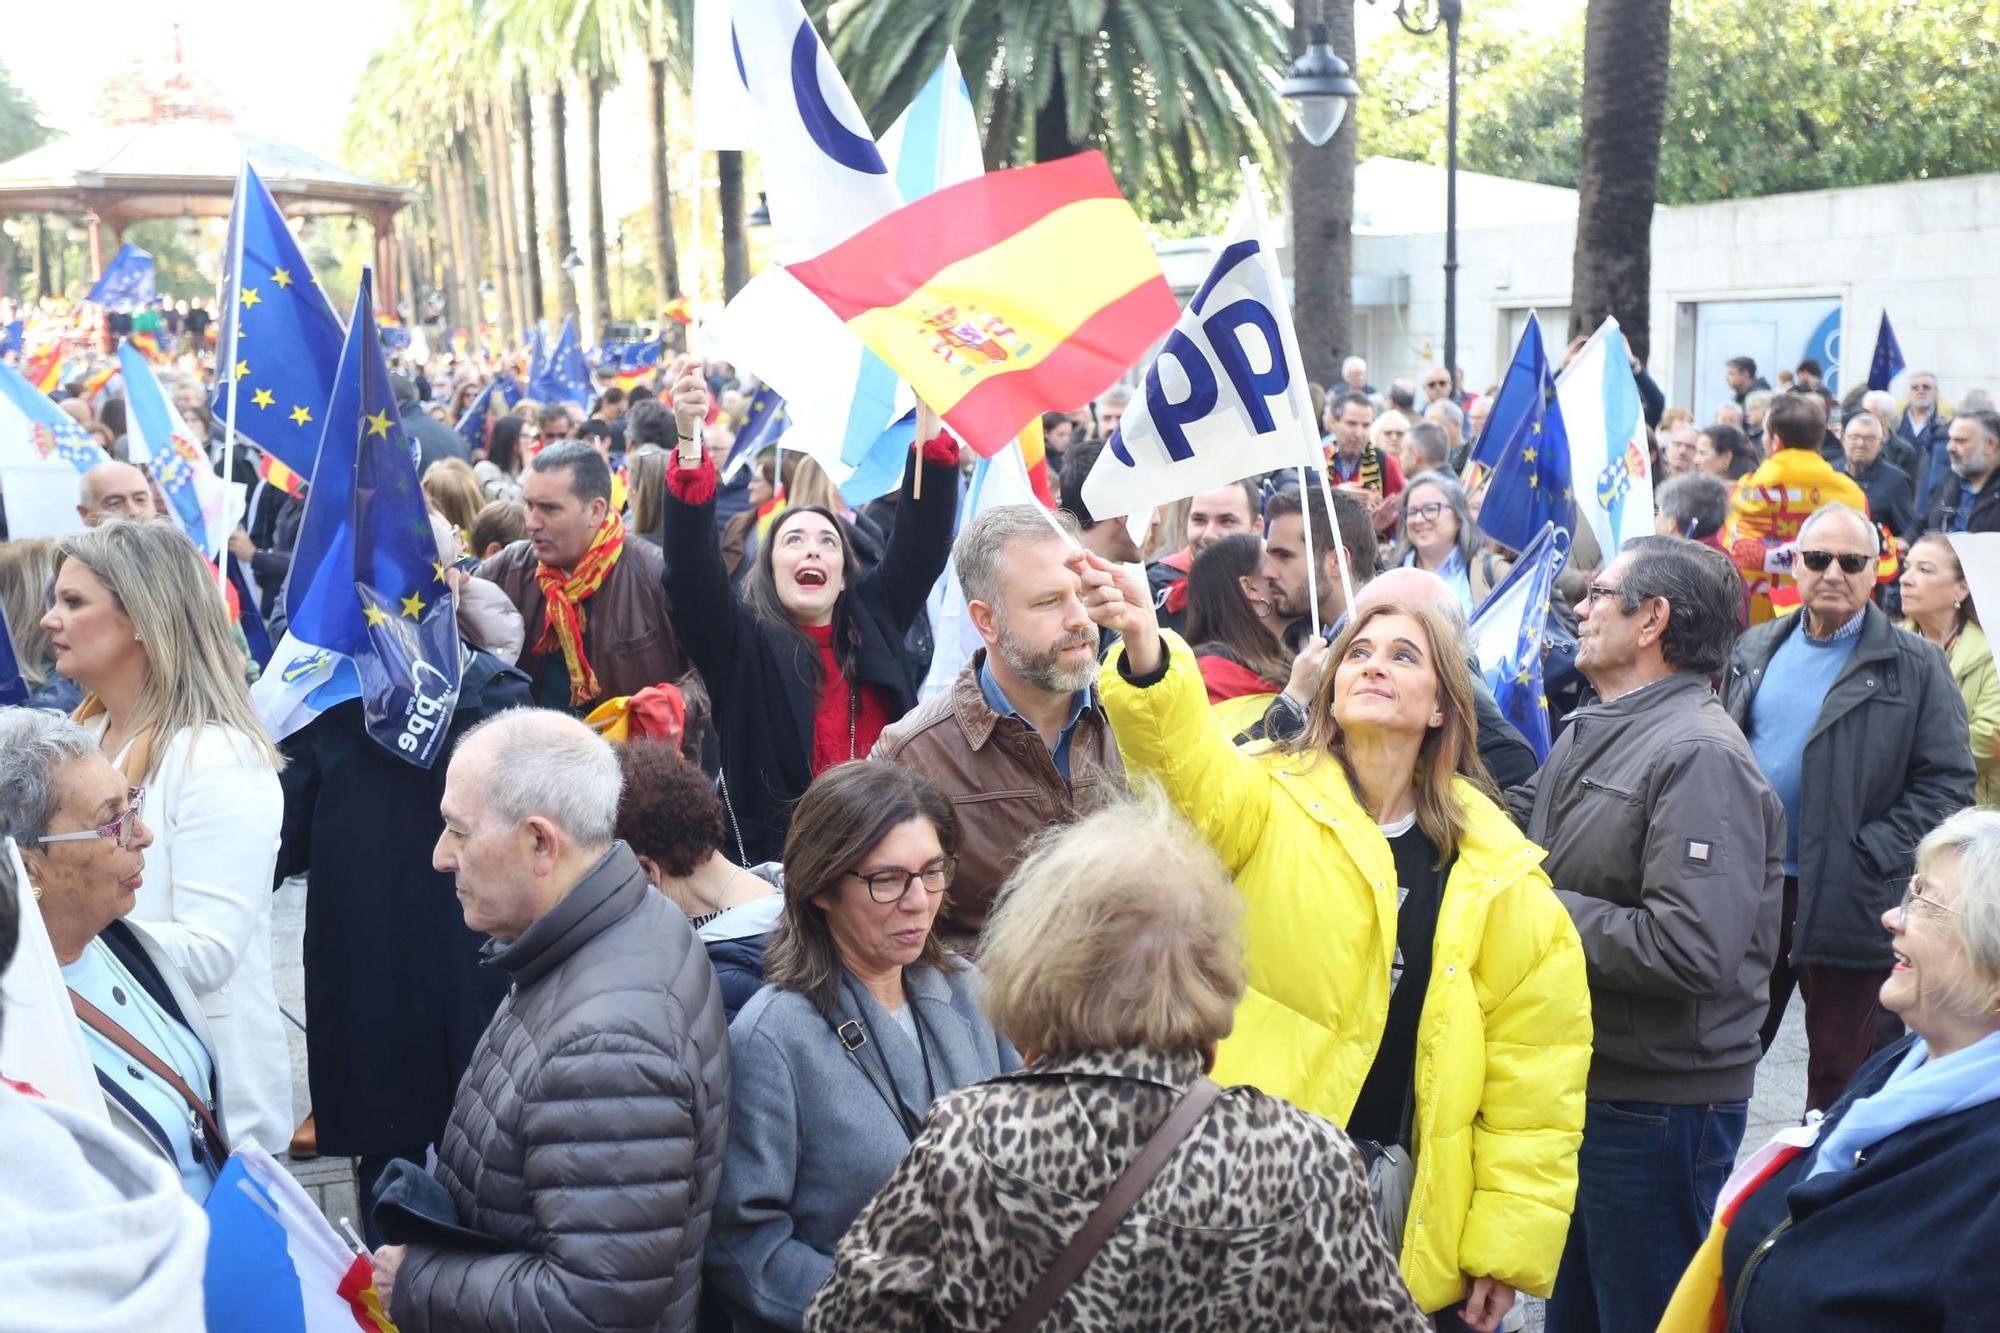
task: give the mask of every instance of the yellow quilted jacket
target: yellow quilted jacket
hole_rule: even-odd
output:
[[[1463,1299],[1469,1276],[1489,1276],[1543,1297],[1552,1289],[1574,1199],[1592,1031],[1584,958],[1575,930],[1540,867],[1543,855],[1492,801],[1462,782],[1459,793],[1471,820],[1446,883],[1418,1036],[1414,1116],[1417,1177],[1399,1259],[1404,1280],[1426,1312]],[[1395,873],[1390,846],[1330,758],[1237,752],[1212,716],[1193,654],[1171,633],[1167,678],[1142,690],[1119,675],[1122,647],[1103,668],[1100,689],[1130,775],[1149,774],[1224,861],[1245,901],[1249,985],[1213,1072],[1221,1084],[1248,1083],[1344,1126],[1375,1056],[1386,1020],[1395,928]]]

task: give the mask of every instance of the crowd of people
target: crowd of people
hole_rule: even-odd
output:
[[[122,403],[58,390],[115,458],[81,477],[78,535],[0,543],[0,593],[29,703],[0,713],[0,965],[59,976],[64,1005],[0,1004],[1,1196],[27,1210],[10,1274],[121,1202],[151,1208],[129,1242],[151,1260],[100,1272],[59,1253],[66,1310],[125,1301],[168,1328],[202,1275],[184,1233],[234,1144],[353,1158],[378,1295],[401,1329],[1429,1329],[1515,1327],[1524,1294],[1557,1330],[1740,1327],[1968,1328],[1990,1319],[2000,1207],[2000,682],[1953,534],[2000,529],[2000,417],[1976,389],[1947,407],[1934,374],[1835,405],[1809,362],[1773,393],[1739,357],[1719,419],[1699,428],[1634,368],[1653,432],[1658,532],[1601,552],[1581,533],[1548,611],[1545,760],[1500,710],[1468,624],[1519,557],[1479,529],[1483,477],[1467,460],[1493,402],[1441,368],[1378,391],[1358,357],[1319,401],[1331,502],[1286,474],[1250,477],[1140,517],[1091,513],[1080,492],[1132,392],[1042,422],[1059,505],[962,509],[971,457],[925,408],[899,489],[853,506],[808,456],[772,450],[724,476],[754,385],[681,357],[649,389],[601,384],[592,407],[526,401],[458,430],[493,365],[410,361],[393,381],[465,649],[446,751],[428,772],[382,750],[352,698],[276,742],[250,705],[246,615],[276,637],[306,492],[271,479],[248,447],[223,461],[250,490],[231,552],[253,575],[253,607],[232,604],[123,444]],[[1797,991],[1809,1063],[1790,1154],[1746,1181],[1748,1101]],[[297,1106],[272,964],[272,889],[304,877],[308,1107]],[[981,647],[935,641],[926,602],[949,568]],[[190,424],[211,428],[199,366],[166,374]]]

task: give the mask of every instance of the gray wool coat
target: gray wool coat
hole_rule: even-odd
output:
[[[707,1277],[730,1307],[738,1331],[801,1328],[807,1305],[832,1272],[836,1243],[902,1160],[934,1097],[1020,1067],[1019,1055],[993,1029],[980,1008],[980,976],[969,964],[948,972],[921,965],[905,970],[905,986],[929,1051],[930,1082],[918,1046],[857,982],[846,987],[842,1018],[858,1016],[870,1042],[854,1055],[868,1061],[878,1051],[887,1063],[887,1084],[909,1113],[900,1117],[836,1037],[827,1019],[801,994],[766,986],[741,1010],[729,1030],[732,1059],[732,1119],[721,1190],[707,1256]]]
[[[721,992],[698,937],[679,908],[649,888],[633,854],[621,841],[561,902],[509,945],[489,944],[487,965],[505,969],[514,983],[473,1053],[438,1151],[437,1178],[452,1196],[460,1224],[501,1241],[508,1252],[488,1255],[412,1244],[393,1285],[391,1317],[405,1333],[595,1330],[693,1330],[696,1319],[701,1261],[719,1180],[729,1098],[729,1058]]]

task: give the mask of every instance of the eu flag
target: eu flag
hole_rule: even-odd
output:
[[[218,347],[223,359],[212,406],[217,419],[229,421],[231,383],[236,386],[234,431],[303,477],[311,479],[344,338],[341,324],[314,277],[267,188],[246,161],[238,183],[224,263]]]
[[[4,607],[0,607],[0,706],[15,706],[25,703],[30,694],[19,667],[6,617]]]
[[[650,342],[626,344],[621,347],[614,362],[607,349],[605,364],[615,365],[617,386],[628,391],[643,383],[657,369],[664,350],[664,340],[656,339]]]
[[[365,269],[324,419],[324,430],[285,595],[291,633],[300,645],[350,657],[358,674],[368,732],[384,748],[420,768],[429,768],[440,750],[457,698],[460,676],[460,643],[452,588],[435,543],[409,442],[401,430],[372,308],[372,273]]]
[[[1514,550],[1523,550],[1548,522],[1569,534],[1574,534],[1569,443],[1536,315],[1532,311],[1472,456],[1493,470],[1479,513],[1479,525],[1488,537]]]
[[[1886,391],[1895,377],[1905,369],[1905,362],[1888,315],[1885,309],[1880,322],[1868,379],[1868,389]]]
[[[1503,716],[1521,731],[1536,753],[1538,762],[1546,760],[1552,739],[1543,679],[1543,645],[1555,577],[1566,559],[1570,534],[1549,521],[1525,547],[1519,560],[1478,610],[1472,621],[1472,635],[1481,667]]]
[[[129,309],[151,305],[157,297],[155,260],[152,254],[127,241],[107,265],[84,299],[100,307]]]
[[[530,397],[543,404],[559,402],[572,403],[580,407],[587,406],[589,395],[589,367],[582,349],[573,316],[565,319],[560,335],[529,387]]]
[[[731,477],[760,452],[778,439],[791,425],[784,398],[768,385],[761,385],[752,395],[747,406],[744,425],[737,435],[721,472],[721,477],[726,480]]]
[[[493,403],[496,397],[502,407],[511,408],[519,398],[518,387],[512,377],[503,372],[481,390],[456,425],[457,432],[466,442],[470,449],[483,449],[487,446],[492,424],[499,414]]]

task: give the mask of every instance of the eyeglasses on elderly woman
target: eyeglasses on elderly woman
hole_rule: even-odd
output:
[[[113,839],[122,848],[130,849],[137,840],[146,787],[140,786],[127,789],[128,803],[124,809],[105,824],[93,829],[55,834],[45,834],[30,840],[41,845],[72,841],[83,841],[95,839]]]
[[[1934,916],[1961,916],[1960,910],[1931,896],[1932,886],[1924,874],[1916,874],[1911,877],[1899,907],[1896,927],[1900,931],[1906,928],[1913,903]]]

